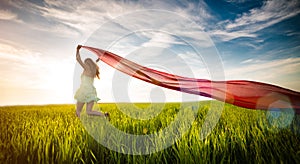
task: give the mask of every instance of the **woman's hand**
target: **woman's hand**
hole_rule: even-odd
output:
[[[83,45],[78,45],[77,48],[78,51],[82,46]]]
[[[82,60],[81,59],[79,50],[82,46],[83,45],[79,45],[77,46],[76,59],[81,66],[85,69],[86,69],[86,67]]]
[[[79,51],[79,49],[83,46],[79,45],[78,45],[76,49],[77,49],[76,56],[77,61],[81,61],[81,59]]]

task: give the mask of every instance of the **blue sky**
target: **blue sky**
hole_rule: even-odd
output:
[[[0,105],[31,104],[73,103],[73,92],[79,82],[80,70],[75,59],[75,49],[78,43],[109,50],[136,62],[149,67],[176,74],[190,77],[222,80],[241,79],[258,81],[277,85],[298,91],[300,91],[300,13],[300,0],[294,0],[284,1],[280,0],[266,1],[235,0],[211,1],[207,0],[195,1],[107,1],[89,0],[83,1],[75,0],[57,1],[49,0],[41,1],[5,0],[0,2],[0,68],[1,78],[0,82],[1,96]],[[102,102],[129,101],[170,101],[197,100],[203,98],[156,87],[120,74],[113,69],[101,62],[101,80],[96,80],[95,85]],[[82,53],[84,57],[96,57],[84,51]],[[126,87],[126,91],[118,92],[117,87]],[[123,79],[127,83],[120,83]]]

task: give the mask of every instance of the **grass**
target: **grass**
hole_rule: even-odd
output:
[[[101,104],[101,110],[110,112],[112,121],[108,124],[103,118],[83,115],[80,120],[75,115],[75,105],[18,106],[12,106],[0,107],[0,163],[300,163],[300,119],[298,115],[292,116],[288,114],[275,115],[275,120],[270,121],[270,112],[246,109],[227,104],[222,111],[212,112],[210,101],[207,102],[192,103],[142,104]],[[166,138],[161,140],[148,140],[144,142],[137,140],[122,145],[118,144],[126,139],[106,129],[109,124],[124,133],[144,136],[154,134],[159,138]],[[208,135],[201,136],[203,130],[208,129],[213,122],[206,119],[210,113],[211,119],[217,119],[216,124]],[[155,144],[157,151],[144,155],[132,155],[123,153],[130,152],[149,152]],[[165,142],[171,142],[165,137],[169,135],[179,138],[163,150]],[[101,141],[110,146],[117,148],[116,152],[102,145]],[[173,134],[163,133],[164,129],[171,127],[168,132]],[[187,129],[185,133],[181,133],[183,128]],[[179,121],[175,121],[177,117],[182,117]],[[285,122],[289,119],[288,124]]]

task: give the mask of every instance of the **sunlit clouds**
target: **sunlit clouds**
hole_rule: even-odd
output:
[[[9,10],[0,10],[0,20],[15,20],[17,18],[17,14],[14,13]]]
[[[144,1],[78,0],[56,1],[50,0],[36,1],[14,0],[0,2],[0,72],[1,76],[0,85],[0,105],[31,104],[73,103],[73,86],[74,70],[76,66],[75,51],[77,44],[85,44],[99,48],[107,49],[121,56],[156,69],[162,69],[176,74],[210,79],[213,73],[208,67],[217,67],[218,63],[209,63],[216,53],[220,59],[226,80],[235,79],[245,79],[269,83],[300,91],[300,87],[298,83],[300,79],[300,33],[299,24],[300,4],[298,0],[283,1],[279,0],[267,1],[208,1],[204,0],[196,1]],[[112,90],[112,82],[116,71],[103,63],[99,63],[101,70],[101,80],[96,80],[95,85],[102,102],[115,102]],[[154,86],[133,80],[128,86],[131,101],[147,101],[156,100],[151,94]],[[163,88],[156,93],[164,93],[166,101],[178,101],[182,96]],[[83,51],[83,57],[96,57]],[[191,75],[186,72],[188,65]],[[79,76],[77,72],[75,70],[75,77]]]

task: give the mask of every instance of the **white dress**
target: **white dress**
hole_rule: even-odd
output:
[[[83,74],[81,76],[81,84],[79,88],[76,92],[74,97],[78,102],[87,103],[93,101],[97,102],[97,101],[101,100],[97,97],[97,95],[96,89],[93,84],[94,82],[94,78],[87,76]]]

